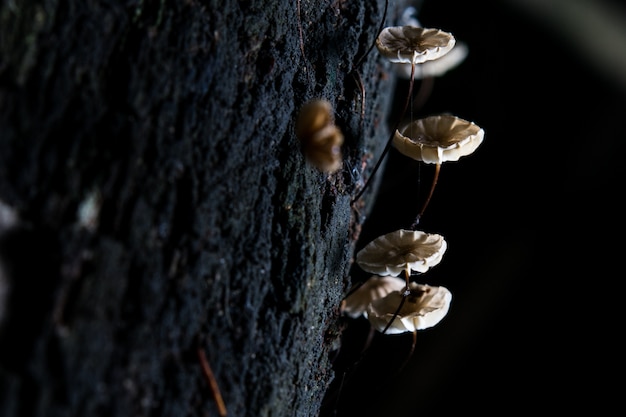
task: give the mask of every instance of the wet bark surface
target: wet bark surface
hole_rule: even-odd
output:
[[[350,283],[349,272],[355,245],[375,187],[357,205],[350,204],[388,137],[387,119],[393,80],[373,53],[357,69],[353,65],[373,42],[385,2],[235,1],[24,1],[2,2],[0,13],[0,409],[2,416],[140,416],[219,415],[214,392],[202,370],[198,350],[205,352],[230,416],[313,416],[318,414],[325,391],[333,377],[328,353],[337,348],[339,304]],[[345,136],[343,169],[329,176],[306,164],[292,128],[299,108],[310,98],[325,97],[334,105],[336,122]]]

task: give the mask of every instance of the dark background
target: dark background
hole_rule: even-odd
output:
[[[400,368],[411,346],[411,335],[375,335],[364,358],[354,366],[359,350],[364,347],[368,329],[366,319],[348,321],[344,346],[335,363],[339,374],[330,393],[339,415],[382,416],[434,416],[460,413],[509,415],[516,410],[530,413],[575,411],[601,415],[620,399],[612,378],[621,378],[622,293],[624,144],[626,140],[626,85],[614,65],[624,63],[626,38],[608,37],[590,27],[596,12],[609,19],[600,21],[603,29],[616,34],[626,28],[626,8],[618,2],[548,2],[548,7],[535,8],[537,2],[425,0],[418,16],[423,26],[447,30],[469,46],[469,55],[461,65],[435,80],[428,102],[411,117],[448,112],[476,123],[486,131],[484,142],[474,154],[442,166],[437,187],[419,228],[445,236],[449,246],[442,262],[417,281],[447,287],[454,293],[450,312],[438,326],[418,333],[416,348],[407,366]],[[381,234],[410,226],[428,191],[434,167],[409,161],[394,150],[390,151],[376,204],[365,224],[357,249]],[[592,55],[594,49],[622,51],[608,63]],[[398,80],[397,100],[399,109],[409,83]],[[369,277],[355,266],[352,275],[355,282]],[[576,14],[582,7],[591,7],[588,14]]]

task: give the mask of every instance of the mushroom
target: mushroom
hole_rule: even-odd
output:
[[[432,286],[411,282],[407,291],[394,291],[381,298],[375,299],[368,305],[366,313],[368,319],[373,327],[382,333],[393,334],[412,332],[432,327],[439,323],[448,312],[452,296],[451,292],[443,286]]]
[[[400,130],[396,130],[393,141],[394,147],[403,154],[419,161],[432,164],[440,164],[446,161],[457,161],[462,157],[473,153],[482,142],[484,138],[484,130],[474,123],[455,116],[443,114],[419,119],[407,125]]]
[[[441,286],[437,287],[411,282],[404,291],[393,291],[384,297],[372,301],[368,306],[365,314],[373,328],[383,334],[397,334],[412,332],[412,343],[409,354],[403,363],[402,368],[413,353],[416,343],[417,331],[432,327],[439,323],[448,312],[452,296],[451,292],[446,288]]]
[[[334,119],[332,110],[332,106],[329,101],[322,99],[314,99],[304,104],[299,113],[296,123],[295,132],[301,144],[307,162],[323,172],[332,173],[340,169],[342,165],[342,154],[341,149],[344,139],[340,129],[334,123]]]
[[[456,42],[452,49],[447,53],[437,59],[424,62],[415,66],[414,79],[422,79],[440,76],[459,65],[466,57],[468,53],[468,48],[466,44],[462,42]],[[418,10],[413,6],[407,6],[401,14],[398,20],[402,26],[422,27],[418,17]],[[412,66],[408,63],[400,65],[394,65],[394,69],[397,75],[405,79],[409,79]]]
[[[417,64],[436,59],[448,53],[455,46],[455,39],[453,35],[440,29],[426,28],[408,25],[404,26],[385,27],[376,39],[376,46],[380,53],[394,63],[406,63]]]
[[[473,153],[482,142],[484,138],[484,130],[474,123],[451,115],[437,115],[416,120],[406,126],[401,130],[396,130],[393,139],[393,145],[401,153],[415,160],[435,165],[435,172],[429,194],[415,221],[414,226],[418,224],[433,194],[437,181],[441,164],[447,161],[457,161],[462,157]]]
[[[396,277],[388,276],[377,276],[372,276],[344,299],[341,305],[341,312],[349,317],[354,318],[364,315],[369,304],[374,300],[381,298],[394,291],[402,291],[405,287],[405,280]]]
[[[441,235],[426,233],[422,231],[401,229],[396,231],[380,236],[369,243],[356,254],[356,262],[365,271],[383,276],[391,275],[396,276],[405,271],[405,283],[408,288],[411,271],[423,273],[440,262],[447,248],[447,243]]]

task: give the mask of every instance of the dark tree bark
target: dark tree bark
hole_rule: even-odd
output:
[[[385,2],[237,1],[105,1],[14,0],[0,4],[0,362],[0,413],[4,416],[145,416],[220,415],[197,352],[205,352],[230,416],[315,416],[333,375],[329,358],[342,330],[337,325],[340,302],[349,285],[353,248],[377,184],[354,206],[350,202],[367,177],[388,136],[387,117],[393,81],[372,53],[357,67],[353,66],[374,41]],[[327,97],[334,104],[337,124],[345,134],[343,170],[329,176],[306,164],[293,131],[297,111],[309,98]]]

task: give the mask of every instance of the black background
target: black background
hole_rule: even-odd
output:
[[[456,162],[443,164],[434,196],[420,224],[421,230],[444,235],[449,247],[441,263],[420,277],[419,282],[448,287],[454,295],[449,313],[436,327],[419,332],[414,353],[405,368],[400,367],[411,347],[411,335],[375,335],[362,360],[349,373],[345,367],[354,362],[367,337],[368,325],[365,319],[348,321],[344,345],[336,361],[338,375],[330,392],[339,393],[331,407],[337,415],[384,416],[430,416],[462,413],[509,415],[513,412],[579,412],[602,415],[619,401],[618,382],[621,378],[622,300],[624,146],[626,139],[626,87],[589,56],[588,50],[568,37],[556,21],[540,18],[514,2],[425,0],[418,15],[422,25],[447,31],[469,46],[469,55],[460,66],[436,79],[426,105],[413,111],[412,118],[447,112],[476,123],[486,131],[484,142],[475,153]],[[411,161],[391,149],[376,203],[363,228],[357,250],[379,235],[410,226],[427,193],[435,167]],[[591,31],[582,35],[600,48],[625,39],[601,39]],[[401,108],[408,82],[398,81],[397,100]],[[355,266],[352,280],[359,281],[368,277]],[[616,10],[626,16],[625,8],[615,1]],[[600,7],[609,2],[586,2]]]

